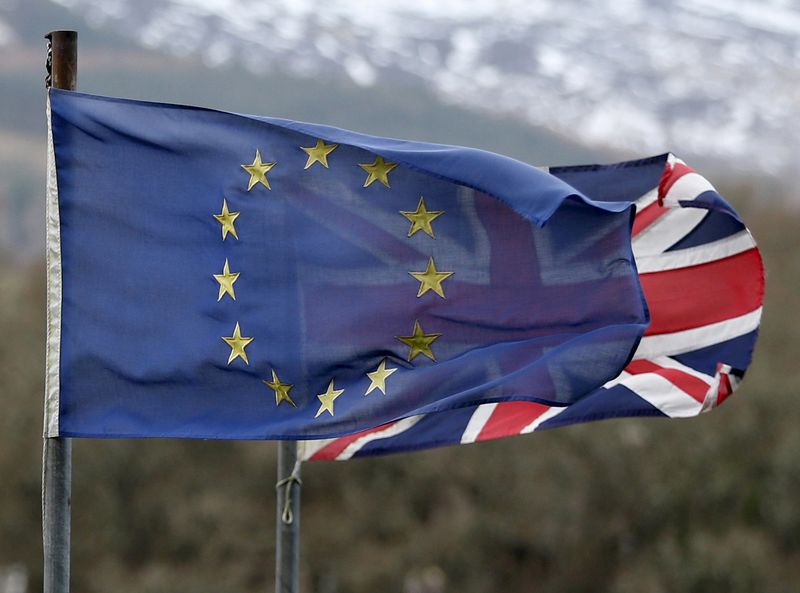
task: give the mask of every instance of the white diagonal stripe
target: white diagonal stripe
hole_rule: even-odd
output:
[[[683,238],[699,224],[707,214],[708,210],[701,208],[678,208],[671,210],[663,215],[635,237],[632,243],[634,255],[637,260],[642,256],[660,254]]]
[[[618,383],[629,389],[668,416],[673,417],[686,417],[695,416],[701,412],[702,404],[677,387],[667,379],[655,373],[644,373],[633,375],[624,372],[625,376],[620,378]]]
[[[462,435],[460,442],[463,444],[474,443],[488,421],[497,406],[497,403],[481,404],[474,411]]]
[[[382,431],[378,431],[367,434],[357,439],[348,445],[336,458],[336,460],[346,460],[350,458],[367,444],[373,441],[395,436],[411,428],[426,415],[417,415],[402,419],[392,424]]]
[[[637,268],[640,274],[664,271],[692,266],[719,260],[744,252],[755,247],[755,243],[747,229],[730,236],[719,240],[694,247],[651,255],[640,255],[636,257]]]
[[[758,328],[761,319],[762,307],[759,307],[753,311],[744,315],[719,322],[687,330],[643,337],[633,359],[653,358],[664,355],[671,356],[699,349],[744,335]]]
[[[566,407],[552,407],[543,413],[532,422],[521,430],[519,434],[527,434],[534,431],[536,429],[544,422],[556,416],[566,410]]]
[[[685,174],[681,177],[671,186],[664,199],[670,206],[677,206],[679,201],[690,201],[695,199],[701,194],[707,191],[715,191],[715,188],[703,177],[693,172]]]
[[[714,383],[715,378],[714,377],[701,372],[679,362],[673,358],[666,356],[659,356],[648,360],[661,367],[677,370],[688,375],[690,375],[702,381],[710,386]]]
[[[639,198],[635,202],[637,212],[641,212],[642,210],[656,201],[658,197],[658,187],[656,187],[644,194]]]
[[[308,461],[320,450],[324,448],[336,440],[338,438],[330,438],[326,439],[322,439],[298,441],[298,457],[303,461]]]

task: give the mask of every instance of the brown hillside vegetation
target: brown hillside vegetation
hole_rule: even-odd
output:
[[[766,593],[791,591],[800,580],[800,462],[800,403],[800,376],[796,371],[800,321],[794,309],[800,289],[800,216],[758,206],[750,196],[735,196],[763,251],[768,273],[765,317],[755,362],[740,391],[720,409],[693,420],[617,420],[555,430],[496,442],[360,461],[304,465],[302,528],[302,590],[308,593],[447,592],[638,593]],[[75,443],[73,497],[73,590],[77,593],[234,593],[271,590],[273,575],[275,443],[257,442],[84,440]],[[28,570],[30,591],[41,590],[40,473],[44,338],[44,265],[26,269],[5,266],[0,274],[0,387],[3,405],[0,430],[0,569],[16,563]]]

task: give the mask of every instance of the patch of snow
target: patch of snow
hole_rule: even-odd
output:
[[[362,86],[370,86],[376,82],[377,74],[370,64],[358,56],[350,55],[345,58],[344,62],[344,66],[348,74],[353,81]]]
[[[125,0],[54,0],[95,19],[113,23],[148,46],[182,54],[195,53],[212,65],[237,60],[255,73],[281,68],[303,77],[347,76],[361,86],[377,85],[400,72],[427,85],[444,100],[480,110],[510,114],[589,142],[644,152],[671,149],[688,156],[689,152],[726,158],[744,157],[755,166],[774,168],[782,158],[786,167],[793,166],[792,156],[800,147],[800,123],[796,123],[796,89],[800,83],[800,5],[791,0],[680,0],[674,3],[642,0],[385,0],[375,4],[357,0],[169,0],[154,2]],[[0,44],[5,32],[0,24]]]
[[[0,20],[0,46],[9,45],[16,40],[16,36],[11,26],[2,20]]]

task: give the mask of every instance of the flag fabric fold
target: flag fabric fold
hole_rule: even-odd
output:
[[[626,196],[596,194],[592,185],[484,151],[373,137],[324,126],[195,108],[50,90],[48,105],[48,330],[45,436],[88,437],[175,437],[241,439],[332,439],[362,431],[400,436],[434,418],[461,418],[485,406],[538,406],[565,411],[591,397],[628,365],[650,321],[631,242],[634,205]],[[454,442],[435,431],[416,446]]]
[[[632,203],[637,210],[630,237],[651,317],[650,324],[631,361],[618,376],[579,401],[562,407],[533,402],[493,402],[463,408],[454,414],[419,415],[341,438],[304,442],[303,457],[307,460],[338,460],[495,439],[573,424],[620,417],[691,417],[710,410],[725,401],[739,385],[752,358],[761,315],[764,292],[764,270],[760,254],[752,236],[732,207],[714,189],[710,183],[672,154],[610,165],[550,168],[549,172],[595,200]]]

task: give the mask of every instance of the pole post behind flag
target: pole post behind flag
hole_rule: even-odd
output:
[[[42,494],[43,542],[44,559],[43,586],[44,593],[68,593],[70,572],[70,524],[72,457],[72,444],[70,438],[44,437],[43,442]],[[45,36],[48,41],[46,87],[72,90],[76,89],[77,73],[77,31],[52,31]]]
[[[300,469],[301,461],[298,455],[298,441],[283,440],[278,442],[277,503],[276,536],[276,593],[297,593],[299,589],[299,531],[300,509]]]

